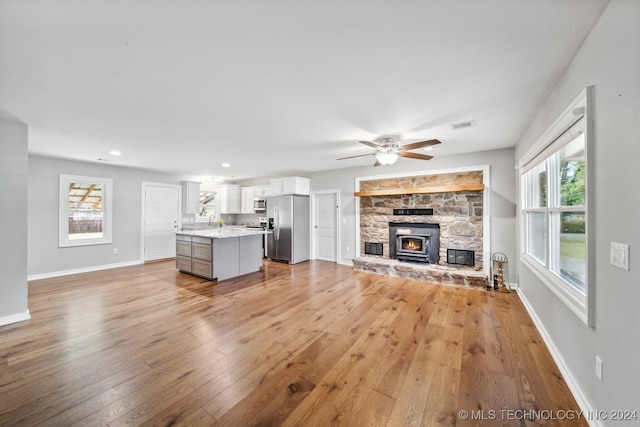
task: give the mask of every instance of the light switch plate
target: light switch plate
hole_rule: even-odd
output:
[[[617,267],[629,271],[629,245],[615,242],[611,242],[610,253],[610,263]]]

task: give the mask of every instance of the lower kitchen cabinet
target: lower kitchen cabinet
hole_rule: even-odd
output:
[[[191,273],[207,278],[212,279],[212,262],[208,261],[199,260],[194,258],[192,261],[192,269]]]
[[[211,280],[214,279],[212,265],[212,252],[213,239],[193,236],[177,234],[176,237],[176,250],[177,254],[176,261],[176,267],[181,271],[203,277]]]
[[[191,273],[192,271],[192,259],[181,256],[177,256],[176,259],[176,266],[179,270],[184,272]]]
[[[259,271],[262,265],[263,251],[262,246],[263,234],[254,234],[235,237],[214,238],[177,234],[176,239],[177,250],[176,267],[181,271],[211,280],[216,279],[220,281],[253,272]]]

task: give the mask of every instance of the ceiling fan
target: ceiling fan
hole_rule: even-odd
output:
[[[379,143],[367,141],[359,141],[360,143],[376,149],[376,152],[367,154],[344,157],[336,160],[341,160],[372,155],[376,156],[376,162],[373,166],[388,165],[392,164],[400,157],[424,160],[430,160],[434,156],[410,152],[412,150],[442,143],[436,139],[400,145],[390,137],[385,137]]]

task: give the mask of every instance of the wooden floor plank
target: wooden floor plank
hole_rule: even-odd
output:
[[[490,425],[458,418],[458,410],[578,410],[577,406],[518,295],[452,287],[355,271],[350,267],[319,261],[290,265],[266,262],[262,271],[221,282],[211,282],[178,272],[173,260],[36,281],[29,284],[30,320],[0,327],[0,424],[7,427],[39,424],[55,426],[118,425],[385,425],[389,426]],[[501,420],[491,425],[555,426],[554,420]]]
[[[277,425],[283,422],[288,416],[316,385],[298,377],[307,365],[317,358],[325,349],[336,341],[337,337],[333,334],[325,333],[291,360],[267,380],[262,382],[253,388],[242,400],[246,402],[236,405],[217,419],[217,424],[221,426],[232,425],[240,425],[244,423],[259,425]]]
[[[408,293],[403,301],[409,302],[403,309],[398,320],[400,328],[391,331],[394,340],[381,357],[380,364],[377,370],[380,378],[375,382],[374,389],[393,398],[397,398],[414,356],[416,350],[432,313],[434,299],[437,293],[435,288],[427,292],[422,288],[417,288],[414,292]]]
[[[356,415],[352,425],[355,427],[367,427],[386,426],[391,412],[396,400],[388,396],[375,390],[371,390],[365,399],[365,403]]]
[[[492,409],[492,404],[488,387],[489,381],[486,366],[486,358],[482,309],[483,303],[486,297],[481,291],[468,290],[464,322],[462,365],[460,372],[460,383],[457,404],[459,408],[470,412],[475,411],[488,411]],[[459,421],[458,425],[467,426],[480,426],[484,421],[473,420],[472,417]]]
[[[366,387],[366,381],[367,373],[374,367],[377,360],[377,356],[389,343],[390,329],[398,316],[397,306],[403,303],[394,303],[392,308],[384,310],[372,323],[369,329],[342,357],[316,387],[282,425],[330,425],[340,424],[349,425],[349,417],[355,409],[368,394],[371,389]]]
[[[460,371],[448,366],[438,366],[434,373],[423,415],[421,425],[426,427],[439,426],[453,426],[457,425],[458,411],[457,399],[460,382]]]
[[[431,389],[431,385],[436,373],[442,368],[436,361],[437,355],[444,346],[444,327],[438,324],[429,323],[425,329],[423,336],[416,350],[410,367],[389,419],[389,425],[416,426],[421,425],[428,396]]]

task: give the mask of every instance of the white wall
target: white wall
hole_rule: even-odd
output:
[[[341,189],[341,216],[346,222],[341,225],[340,263],[351,263],[351,259],[355,256],[356,234],[355,222],[356,218],[355,198],[353,194],[355,190],[355,178],[360,177],[408,172],[438,170],[474,166],[489,165],[491,182],[490,195],[491,235],[491,252],[504,252],[510,260],[516,260],[515,241],[515,214],[516,210],[515,189],[515,166],[514,149],[510,148],[460,155],[435,157],[428,162],[408,159],[401,159],[393,165],[374,168],[370,166],[336,170],[314,173],[311,177],[311,190]],[[512,281],[515,281],[515,273],[511,273]]]
[[[0,273],[0,325],[11,323],[29,318],[27,303],[28,294],[27,283],[27,213],[28,205],[27,201],[28,187],[28,131],[26,125],[0,120]]]
[[[30,155],[29,160],[29,204],[28,225],[29,233],[28,272],[29,276],[47,275],[55,273],[140,262],[141,228],[141,186],[143,181],[172,184],[179,184],[183,180],[194,180],[189,176],[180,176],[138,169]],[[67,174],[108,178],[113,178],[113,244],[58,248],[58,230],[59,174]],[[118,248],[118,254],[113,254],[113,248]]]
[[[596,312],[595,328],[588,328],[522,263],[519,282],[523,294],[551,341],[555,351],[567,368],[570,382],[574,382],[585,403],[595,410],[631,409],[640,411],[640,369],[639,356],[640,300],[640,199],[638,167],[640,156],[640,0],[612,0],[523,136],[516,148],[516,159],[520,158],[526,151],[586,86],[595,85],[595,155],[596,253],[595,266]],[[609,264],[609,246],[611,241],[630,244],[630,271],[623,271]],[[600,355],[604,363],[603,382],[595,376],[595,356]],[[638,420],[620,425],[638,425]],[[602,425],[614,425],[610,420]]]

